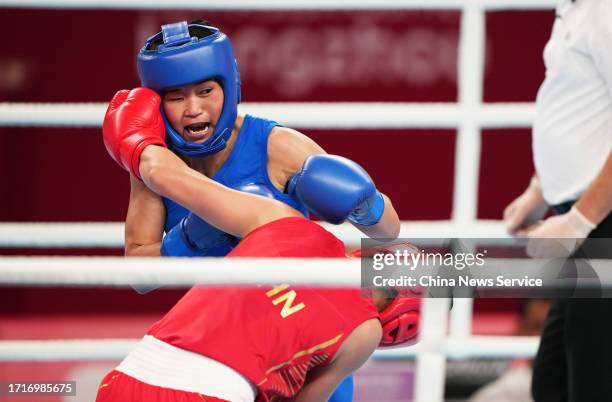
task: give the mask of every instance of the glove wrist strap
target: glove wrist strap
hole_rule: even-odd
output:
[[[377,190],[373,198],[374,198],[372,202],[368,202],[363,208],[360,208],[352,213],[348,218],[348,220],[356,224],[365,226],[369,226],[377,224],[380,220],[384,212],[384,199],[382,194]]]

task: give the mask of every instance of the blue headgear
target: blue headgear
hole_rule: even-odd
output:
[[[240,80],[236,60],[229,39],[217,28],[199,24],[188,24],[184,21],[178,23],[163,25],[161,31],[147,39],[137,58],[138,70],[142,85],[162,94],[166,90],[211,79],[218,81],[224,92],[224,101],[222,111],[212,136],[201,144],[186,141],[170,124],[162,108],[162,113],[166,130],[166,141],[172,150],[185,156],[198,157],[215,153],[225,148],[226,142],[230,136],[237,116],[237,105],[240,101]],[[190,37],[188,27],[199,27],[212,33],[202,38]],[[156,50],[150,50],[151,43],[160,43]]]

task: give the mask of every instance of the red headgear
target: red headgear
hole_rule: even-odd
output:
[[[420,310],[421,300],[418,289],[398,289],[398,294],[394,300],[379,315],[383,331],[383,335],[379,347],[386,347],[409,346],[417,343],[420,315]],[[393,253],[399,249],[407,249],[412,253],[417,253],[420,251],[415,246],[408,242],[397,242],[384,245],[355,250],[350,255],[354,257],[371,257],[375,254],[382,253]]]
[[[420,315],[420,307],[421,301],[420,297],[403,297],[398,295],[389,306],[380,312],[380,318],[383,331],[383,335],[379,347],[386,347],[409,346],[417,343]]]

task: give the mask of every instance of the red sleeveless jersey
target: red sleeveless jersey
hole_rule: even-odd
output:
[[[210,357],[236,370],[258,387],[258,401],[269,401],[272,396],[291,397],[298,392],[304,383],[307,371],[317,366],[330,363],[341,344],[356,327],[365,321],[378,316],[372,301],[362,297],[359,289],[295,288],[288,285],[279,285],[275,287],[194,287],[179,301],[167,315],[149,330],[149,334],[174,346]],[[343,242],[318,225],[302,218],[285,218],[265,225],[251,232],[234,250],[229,256],[258,257],[345,257]]]

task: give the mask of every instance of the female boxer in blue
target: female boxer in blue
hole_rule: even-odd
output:
[[[378,191],[371,179],[360,167],[350,160],[325,154],[324,150],[303,134],[266,119],[248,115],[238,116],[237,106],[240,101],[240,82],[237,64],[229,39],[217,29],[200,21],[189,24],[182,22],[162,26],[162,31],[148,39],[138,56],[138,69],[142,85],[156,91],[162,98],[161,114],[166,131],[166,144],[193,169],[229,187],[274,198],[285,203],[307,215],[309,211],[332,224],[348,220],[369,237],[396,238],[399,232],[399,219],[389,199]],[[215,228],[170,199],[161,198],[132,175],[130,197],[125,232],[125,248],[127,256],[222,256],[228,253],[238,241],[234,237]],[[330,401],[352,401],[352,378],[348,377]],[[321,182],[337,182],[337,191],[321,193],[318,189]],[[348,177],[339,173],[338,165],[364,173]],[[105,120],[105,129],[116,122]]]

